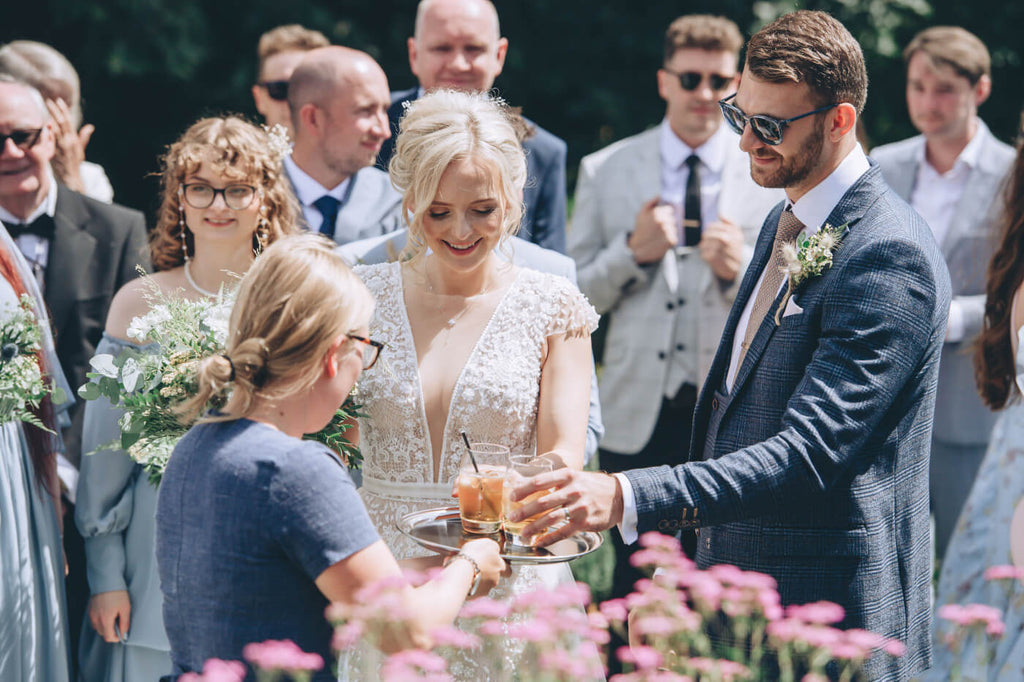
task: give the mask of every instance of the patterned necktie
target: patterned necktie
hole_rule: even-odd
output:
[[[697,246],[700,240],[702,225],[701,209],[700,162],[699,156],[692,154],[684,161],[689,169],[688,179],[686,185],[684,197],[684,204],[683,237],[685,246]]]
[[[785,276],[783,272],[784,261],[781,248],[787,243],[793,242],[800,233],[804,226],[788,207],[781,213],[771,256],[767,265],[764,276],[754,302],[736,364],[734,379],[757,332],[777,297]]]
[[[318,232],[332,238],[334,237],[335,225],[341,204],[340,200],[330,195],[325,195],[314,201],[312,205],[321,213],[323,219]]]

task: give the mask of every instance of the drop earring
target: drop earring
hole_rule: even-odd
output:
[[[179,234],[181,242],[185,262],[187,263],[190,259],[186,238],[186,231],[187,227],[185,222],[185,218],[183,206],[179,205],[179,226],[180,230]]]

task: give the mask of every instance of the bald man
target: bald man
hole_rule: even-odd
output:
[[[399,227],[401,197],[392,187],[386,173],[372,167],[381,145],[391,136],[386,115],[390,100],[387,79],[379,65],[368,54],[345,47],[331,46],[309,51],[291,74],[288,90],[288,103],[295,133],[293,151],[284,161],[285,169],[301,207],[306,228],[331,236],[338,245],[391,232]]]
[[[488,92],[502,70],[509,42],[501,36],[498,16],[493,4],[487,0],[421,0],[417,9],[414,34],[407,42],[410,66],[419,83],[418,87],[391,93],[391,105],[388,111],[392,134],[397,135],[406,102],[415,100],[425,92],[444,88],[475,92]],[[528,179],[524,193],[525,210],[519,237],[561,253],[565,253],[566,189],[565,169],[567,148],[564,141],[527,120],[533,134],[522,142],[527,160]],[[378,168],[386,169],[394,152],[394,138],[385,142],[378,158]]]

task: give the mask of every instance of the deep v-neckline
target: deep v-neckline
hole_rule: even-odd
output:
[[[397,279],[396,290],[404,327],[403,333],[410,343],[406,351],[412,357],[415,379],[419,418],[427,438],[427,446],[428,480],[435,484],[441,483],[438,479],[439,472],[444,470],[445,457],[448,451],[448,442],[447,433],[456,399],[460,392],[467,368],[478,354],[481,343],[506,307],[512,293],[516,287],[524,270],[518,267],[507,289],[503,294],[474,343],[461,368],[453,385],[444,424],[441,430],[441,446],[439,459],[435,466],[433,454],[433,437],[427,420],[425,398],[420,371],[420,359],[405,300],[404,279],[400,262],[395,264],[394,272]]]

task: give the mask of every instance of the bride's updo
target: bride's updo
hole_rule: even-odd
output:
[[[212,395],[230,387],[230,398],[215,420],[244,418],[250,414],[258,398],[274,401],[307,391],[321,374],[324,356],[340,335],[354,332],[369,321],[374,303],[368,289],[334,250],[336,244],[320,235],[307,233],[278,240],[257,259],[242,280],[231,314],[226,353],[205,359],[198,370],[198,393],[182,405],[182,414],[192,417],[204,408]],[[354,353],[358,348],[350,341]]]
[[[522,197],[527,175],[525,157],[516,128],[517,115],[503,101],[484,94],[473,94],[449,90],[439,90],[427,94],[411,103],[401,121],[395,152],[388,168],[392,183],[403,196],[403,217],[409,227],[409,238],[403,255],[412,259],[420,256],[426,250],[422,227],[423,216],[436,195],[441,176],[452,162],[470,158],[481,161],[492,170],[503,206],[503,232],[506,239],[519,229],[524,210]]]

